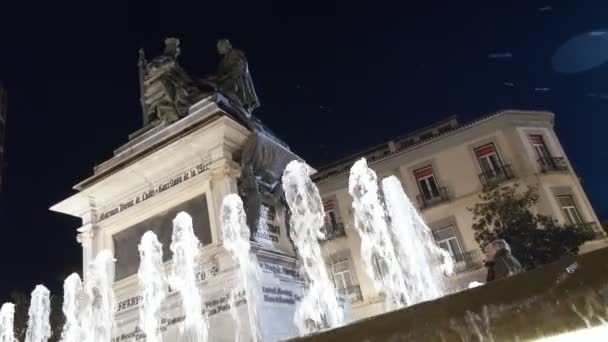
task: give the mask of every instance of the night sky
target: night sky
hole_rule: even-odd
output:
[[[113,150],[126,142],[128,134],[141,127],[137,66],[137,49],[144,47],[149,59],[161,53],[164,37],[175,36],[181,38],[181,65],[190,73],[200,77],[214,72],[218,60],[214,43],[225,36],[246,53],[262,107],[254,113],[315,167],[457,113],[463,121],[505,108],[542,109],[556,112],[556,130],[599,216],[608,217],[608,189],[604,180],[608,159],[605,137],[608,124],[608,63],[608,36],[601,33],[608,28],[608,1],[510,1],[448,2],[428,1],[426,5],[397,5],[374,0],[357,7],[352,1],[340,3],[325,2],[263,1],[197,1],[197,6],[181,5],[176,1],[111,4],[108,0],[98,7],[85,0],[73,5],[58,1],[31,2],[6,0],[0,4],[0,77],[9,93],[6,184],[0,204],[0,302],[6,301],[11,290],[18,289],[29,293],[37,283],[44,283],[57,293],[66,274],[81,267],[81,248],[74,238],[80,221],[47,211],[50,206],[74,193],[70,187],[91,175],[93,166],[110,158]],[[569,39],[583,35],[560,50]]]

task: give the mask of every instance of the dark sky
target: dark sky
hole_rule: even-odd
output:
[[[466,120],[504,108],[546,109],[556,112],[556,129],[598,213],[608,217],[608,189],[604,180],[608,159],[605,137],[608,120],[608,65],[601,65],[608,55],[600,34],[562,54],[556,66],[597,64],[595,68],[565,75],[553,70],[551,59],[560,46],[577,35],[608,28],[608,2],[602,1],[431,1],[397,5],[380,1],[365,2],[359,7],[350,2],[266,1],[197,1],[196,7],[172,1],[142,3],[98,1],[101,5],[91,5],[89,1],[74,2],[6,0],[0,4],[0,77],[9,92],[6,189],[2,195],[0,223],[0,302],[6,300],[11,289],[32,290],[35,284],[44,282],[57,292],[66,273],[80,267],[81,250],[75,239],[78,220],[49,212],[48,207],[72,194],[71,187],[91,174],[93,166],[109,158],[113,150],[127,141],[127,135],[142,125],[138,99],[137,50],[143,46],[150,58],[161,52],[163,38],[174,35],[182,39],[181,65],[191,73],[201,77],[214,71],[217,61],[215,41],[225,36],[246,52],[262,106],[255,114],[291,145],[295,151],[316,166],[454,114]],[[489,58],[492,53],[510,54],[511,58]],[[550,88],[550,92],[537,92],[533,88]]]

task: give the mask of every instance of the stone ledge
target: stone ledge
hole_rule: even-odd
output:
[[[593,326],[608,318],[605,309],[608,303],[608,248],[599,250],[575,257],[568,257],[540,269],[521,274],[493,283],[393,312],[384,314],[325,332],[291,340],[296,341],[347,341],[351,342],[378,341],[466,341],[491,340],[499,341],[530,340],[586,328],[586,320]]]

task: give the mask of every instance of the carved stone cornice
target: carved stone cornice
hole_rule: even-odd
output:
[[[220,165],[215,168],[211,169],[211,179],[215,181],[215,180],[219,180],[223,179],[227,177],[234,178],[239,178],[241,175],[241,169],[237,162],[231,161],[226,161]]]

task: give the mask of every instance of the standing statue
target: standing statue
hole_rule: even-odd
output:
[[[227,39],[218,40],[217,47],[218,52],[222,57],[217,70],[217,75],[208,78],[203,82],[210,83],[215,89],[246,110],[249,117],[253,111],[260,106],[253,84],[247,61],[244,54],[241,50],[234,49],[231,44]]]
[[[175,38],[167,38],[165,41],[165,48],[163,54],[155,58],[150,63],[146,62],[143,50],[140,50],[139,61],[139,69],[141,100],[142,107],[144,114],[144,125],[156,121],[161,120],[172,122],[188,114],[188,109],[191,104],[193,96],[198,92],[192,80],[176,61],[180,53],[179,40]]]

